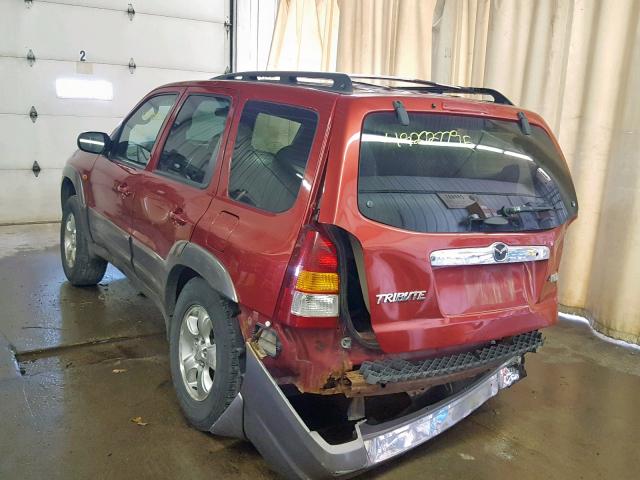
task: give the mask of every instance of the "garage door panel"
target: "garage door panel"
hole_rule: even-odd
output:
[[[35,106],[39,115],[64,115],[102,117],[121,117],[127,114],[143,96],[155,87],[177,81],[206,79],[216,74],[173,70],[137,68],[132,75],[127,68],[118,66],[93,64],[93,75],[80,75],[76,73],[77,69],[76,62],[54,62],[48,61],[36,62],[31,68],[25,60],[0,58],[0,75],[3,87],[0,91],[0,113],[28,113],[31,106]],[[107,80],[113,84],[114,98],[110,101],[79,99],[58,99],[55,90],[55,79],[68,77]]]
[[[229,14],[226,8],[229,3],[221,0],[191,0],[182,2],[174,0],[120,0],[116,1],[112,0],[58,0],[56,3],[78,6],[78,8],[89,7],[116,10],[126,15],[128,4],[132,3],[136,14],[135,18],[140,15],[160,15],[193,19],[204,21],[223,23]]]
[[[36,160],[43,170],[54,168],[60,169],[76,148],[76,140],[79,133],[90,130],[111,133],[120,122],[120,118],[92,117],[50,116],[40,117],[35,124],[27,116],[18,116],[0,115],[0,131],[3,132],[0,138],[0,171],[11,169],[30,169]]]
[[[31,171],[19,171],[11,170],[2,172],[2,187],[0,191],[0,203],[3,207],[0,219],[0,224],[30,222],[49,221],[60,218],[59,191],[62,173],[60,169],[42,170],[41,174],[36,178]]]
[[[17,56],[26,55],[28,48],[32,49],[37,58],[48,59],[79,60],[79,51],[84,50],[88,61],[100,63],[127,64],[132,57],[138,65],[205,72],[224,71],[229,62],[223,48],[216,48],[224,45],[227,40],[227,33],[223,24],[154,15],[138,15],[131,22],[127,15],[119,11],[82,8],[54,3],[34,2],[33,7],[26,11],[22,2],[0,0],[0,32],[8,32],[0,45],[0,54]],[[60,22],[50,20],[61,17],[69,28],[60,28]]]
[[[0,0],[0,133],[0,204],[4,207],[0,214],[0,224],[56,220],[60,218],[59,197],[61,169],[75,149],[78,132],[90,130],[111,132],[143,96],[156,87],[178,81],[206,79],[223,72],[228,67],[230,42],[224,23],[229,11],[230,0],[192,0],[185,2],[170,0],[84,0],[34,1],[29,9],[21,0]],[[56,96],[56,80],[63,78],[109,81],[113,88],[113,99],[105,101],[86,99],[61,99]],[[31,67],[25,56],[31,48],[37,60]],[[126,12],[129,1],[137,12],[131,21]],[[31,169],[36,160],[42,170],[36,179]],[[35,124],[28,115],[33,105],[38,113]],[[137,66],[131,74],[128,65],[132,56]],[[86,62],[78,62],[81,49],[86,52]]]

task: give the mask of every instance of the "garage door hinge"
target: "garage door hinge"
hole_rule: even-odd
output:
[[[128,66],[129,70],[132,75],[135,71],[137,67],[133,57],[131,57]]]
[[[128,5],[127,12],[130,20],[132,22],[136,12],[132,4],[133,3],[129,3]]]
[[[228,17],[225,20],[224,24],[223,24],[228,38],[230,31],[233,24],[230,21]]]
[[[33,53],[32,49],[29,49],[29,50],[26,57],[29,64],[31,67],[35,63],[36,59],[34,52]]]
[[[38,117],[38,114],[36,109],[35,106],[32,106],[29,112],[29,116],[31,119],[33,123],[35,123]]]
[[[34,172],[35,177],[39,177],[38,176],[41,170],[41,168],[38,163],[37,161],[34,161],[32,168],[33,174]]]

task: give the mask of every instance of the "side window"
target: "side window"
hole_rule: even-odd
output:
[[[182,106],[172,126],[159,159],[157,170],[173,177],[202,185],[207,184],[210,179],[218,156],[221,140],[230,106],[230,101],[226,98],[217,97],[206,95],[193,95],[188,97]]]
[[[177,95],[170,94],[168,95],[160,95],[153,97],[141,105],[127,121],[123,126],[113,154],[115,158],[130,162],[142,167],[146,166],[149,161],[153,147],[159,132],[166,118],[174,105]]]
[[[240,121],[231,162],[228,192],[231,198],[270,212],[279,213],[290,209],[296,200],[304,174],[317,126],[317,115],[312,111],[302,108],[264,102],[248,101],[245,105]]]

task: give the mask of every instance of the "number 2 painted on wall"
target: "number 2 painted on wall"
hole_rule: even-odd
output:
[[[85,61],[86,53],[84,50],[81,50],[80,53],[80,61],[83,62]]]

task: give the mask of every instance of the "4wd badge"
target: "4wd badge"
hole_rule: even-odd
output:
[[[397,292],[378,294],[376,296],[377,300],[377,304],[388,303],[404,302],[409,301],[422,301],[426,299],[426,290],[420,291]]]

